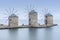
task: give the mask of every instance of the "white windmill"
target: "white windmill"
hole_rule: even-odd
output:
[[[8,18],[6,21],[8,21],[8,26],[13,27],[19,26],[18,25],[18,16],[16,16],[17,10],[16,11],[13,7],[12,10],[10,7],[9,9],[5,9],[6,13],[7,11],[6,15],[7,13],[9,17]]]
[[[24,8],[26,15],[23,17],[27,17],[28,24],[29,26],[29,12],[33,10],[35,10],[33,6],[30,4],[29,5],[28,4],[26,8]]]

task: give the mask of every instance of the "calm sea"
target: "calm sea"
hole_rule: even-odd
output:
[[[51,28],[26,28],[14,29],[8,30],[10,29],[0,30],[0,40],[60,40],[60,25],[59,20],[57,20],[53,22],[58,24],[59,25]]]

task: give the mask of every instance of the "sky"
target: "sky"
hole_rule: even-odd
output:
[[[14,9],[18,11],[15,13],[17,16],[19,16],[19,25],[24,24],[28,24],[28,12],[34,9],[38,14],[38,23],[44,23],[44,15],[48,12],[52,14],[54,16],[54,20],[57,19],[59,20],[60,14],[60,0],[0,0],[0,24],[6,24],[7,26],[8,22],[8,16],[10,15],[10,11],[9,8],[10,8],[12,12],[13,8],[16,8]],[[7,9],[8,11],[9,12],[6,11]],[[43,21],[41,21],[42,19]]]

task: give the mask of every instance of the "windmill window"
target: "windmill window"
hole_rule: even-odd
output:
[[[47,24],[47,20],[44,21],[46,21],[45,24]]]
[[[3,24],[0,25],[3,26]]]
[[[31,25],[30,23],[29,25]]]
[[[31,21],[31,18],[28,20]]]
[[[12,19],[9,19],[10,22]]]

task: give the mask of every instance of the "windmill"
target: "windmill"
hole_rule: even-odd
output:
[[[6,24],[8,21],[8,17],[12,14],[17,14],[18,11],[14,8],[7,8],[9,9],[5,9],[5,13],[3,14],[8,16],[6,20],[5,19]]]
[[[26,18],[26,16],[29,20],[28,16],[29,18],[29,12],[34,9],[33,8],[31,5],[31,3],[28,7],[28,4],[26,8],[24,8],[24,12],[25,14],[26,15],[22,16]]]

